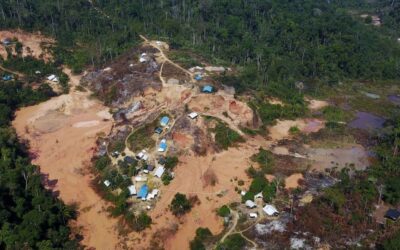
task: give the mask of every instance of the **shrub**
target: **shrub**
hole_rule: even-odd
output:
[[[161,178],[162,181],[164,185],[169,185],[171,180],[173,179],[171,174],[168,172],[166,172]]]
[[[178,157],[174,156],[170,157],[170,156],[165,158],[165,167],[166,169],[170,169],[171,170],[175,168],[179,162]]]
[[[290,126],[289,133],[293,135],[294,135],[299,133],[300,131],[300,129],[296,126],[292,126],[291,128]]]
[[[170,209],[175,216],[180,216],[190,211],[192,207],[191,203],[190,202],[187,198],[186,195],[180,193],[176,193],[174,198],[171,202],[170,207]]]
[[[225,123],[220,122],[219,121],[214,130],[215,134],[215,141],[218,147],[218,148],[223,149],[225,150],[239,142],[244,142],[244,139],[235,131],[229,128]]]
[[[106,156],[102,156],[96,160],[95,164],[95,168],[99,171],[103,171],[105,168],[111,164],[111,161],[108,156],[104,155]]]
[[[230,215],[230,210],[228,206],[224,205],[218,209],[217,214],[221,217],[226,217]]]
[[[203,245],[203,241],[207,239],[208,237],[212,236],[212,234],[208,228],[198,228],[196,231],[196,235],[194,239],[190,243],[190,249],[193,250],[204,250],[206,249],[204,243]]]

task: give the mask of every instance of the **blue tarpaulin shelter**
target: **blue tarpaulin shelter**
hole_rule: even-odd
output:
[[[138,198],[146,198],[148,193],[148,187],[145,183],[140,189],[137,195]]]
[[[213,87],[209,85],[207,85],[203,87],[202,92],[207,93],[212,93],[213,91]]]
[[[160,140],[162,141],[160,142],[158,151],[161,152],[165,152],[167,148],[167,144],[165,139],[162,139],[164,140]]]
[[[169,117],[165,116],[161,118],[160,125],[162,126],[166,126],[169,122]]]
[[[1,78],[5,81],[8,81],[12,79],[12,76],[10,75],[5,75]]]
[[[386,212],[385,217],[390,219],[394,221],[396,221],[400,216],[400,212],[398,210],[394,209],[390,209]]]
[[[202,76],[198,74],[196,75],[195,75],[194,79],[198,81],[202,80]]]

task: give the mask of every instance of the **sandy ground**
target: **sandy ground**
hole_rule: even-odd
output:
[[[43,46],[41,44],[45,46],[53,44],[54,40],[50,38],[44,36],[39,33],[29,33],[18,29],[15,30],[0,31],[0,42],[7,38],[10,39],[17,38],[23,45],[23,56],[27,56],[29,55],[34,57],[43,59],[46,61],[52,58],[51,54],[47,53],[43,50]],[[4,46],[0,45],[0,54],[4,59],[7,55],[7,54]]]
[[[288,189],[294,189],[298,187],[299,185],[299,181],[303,179],[304,179],[302,174],[300,173],[296,173],[291,175],[285,179],[285,188]]]
[[[192,98],[188,105],[190,109],[196,112],[201,113],[208,114],[219,118],[223,120],[229,120],[228,123],[233,124],[237,126],[251,126],[253,119],[253,112],[246,104],[234,99],[234,97],[230,95],[225,95],[221,93],[211,95],[207,94],[201,94]],[[225,111],[228,117],[223,114]]]
[[[330,105],[329,104],[327,101],[325,101],[312,99],[307,101],[309,101],[309,103],[308,108],[313,111],[322,109],[323,108]]]
[[[81,231],[84,237],[83,244],[98,249],[116,249],[118,244],[118,235],[114,228],[117,221],[108,217],[108,213],[104,209],[108,206],[94,191],[90,186],[91,175],[87,173],[98,133],[109,133],[112,123],[103,119],[105,114],[105,107],[95,100],[89,100],[89,92],[72,92],[67,95],[59,96],[38,105],[23,108],[17,112],[13,124],[20,138],[28,140],[33,154],[38,157],[32,162],[40,166],[41,172],[49,175],[49,180],[56,180],[56,184],[53,190],[67,204],[75,203],[79,204],[79,213],[77,221],[78,227],[82,227]],[[71,76],[72,85],[78,85],[80,77],[71,75],[69,71],[65,71]]]
[[[305,134],[317,132],[325,126],[324,121],[317,119],[298,119],[296,120],[278,120],[276,125],[273,126],[269,128],[269,134],[273,141],[278,141],[290,137],[289,129],[292,127],[298,127],[302,133],[307,133]]]

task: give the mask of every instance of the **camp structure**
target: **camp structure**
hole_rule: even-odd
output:
[[[163,116],[165,117],[162,117],[160,121],[160,125],[163,127],[167,126],[169,122],[169,117],[167,116]]]

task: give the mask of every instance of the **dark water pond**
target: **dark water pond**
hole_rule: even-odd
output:
[[[364,112],[357,112],[356,116],[358,116],[356,118],[349,123],[349,127],[353,128],[369,130],[373,130],[378,129],[383,127],[385,120],[385,119],[379,116],[370,113]]]
[[[392,95],[388,95],[388,97],[387,97],[389,101],[396,105],[400,106],[400,95],[390,94]]]

